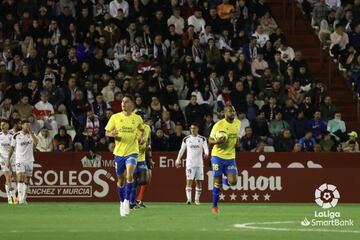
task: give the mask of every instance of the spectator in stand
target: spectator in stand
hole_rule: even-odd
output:
[[[294,103],[292,99],[288,99],[285,101],[285,105],[283,111],[283,119],[289,123],[290,124],[295,118],[297,114],[298,109],[297,108]]]
[[[295,139],[292,138],[290,129],[286,128],[282,130],[282,135],[276,138],[275,138],[274,142],[275,141],[274,145],[276,153],[277,152],[291,152],[293,149],[296,142]]]
[[[312,14],[312,23],[311,23],[313,27],[318,28],[319,28],[321,20],[325,19],[326,17],[326,15],[329,10],[328,6],[326,5],[325,0],[319,0],[319,2],[314,8]]]
[[[67,133],[66,128],[63,126],[62,125],[59,129],[58,134],[55,135],[53,141],[53,147],[54,151],[61,151],[59,152],[71,151],[73,147],[73,143],[70,135],[68,134]]]
[[[169,151],[169,139],[165,136],[163,131],[160,129],[156,129],[155,134],[152,138],[152,151]]]
[[[121,92],[120,88],[116,86],[116,81],[114,79],[110,79],[107,86],[103,88],[101,92],[105,101],[107,102],[111,102],[114,101],[114,97],[116,92]]]
[[[257,115],[258,110],[259,112],[259,108],[254,102],[254,96],[251,94],[247,94],[246,99],[246,103],[244,111],[246,114],[246,118],[250,121],[255,120],[255,119]]]
[[[314,118],[309,121],[309,123],[308,127],[312,129],[313,135],[315,139],[320,140],[323,136],[326,130],[326,123],[322,120],[321,116],[321,112],[318,110],[316,110],[314,114]]]
[[[204,117],[204,121],[203,121],[202,125],[199,126],[201,135],[202,135],[206,138],[208,138],[210,135],[212,128],[215,123],[213,119],[213,115],[210,113],[206,113]]]
[[[175,129],[175,124],[170,118],[170,113],[167,111],[162,111],[161,115],[161,119],[158,120],[155,124],[155,128],[157,129],[161,129],[166,137],[168,137],[172,134],[174,133]]]
[[[269,35],[268,33],[265,33],[263,28],[262,25],[258,25],[256,28],[255,32],[252,36],[256,38],[257,40],[257,47],[259,48],[263,48],[268,40],[270,40]]]
[[[316,110],[314,105],[310,96],[305,96],[304,102],[299,105],[299,109],[304,112],[304,114],[305,118],[309,120],[310,119],[313,117],[315,110]]]
[[[341,149],[345,152],[349,152],[353,151],[358,152],[360,151],[359,148],[359,143],[357,141],[358,136],[357,132],[353,131],[349,133],[348,134],[349,139],[345,142],[341,143]],[[351,142],[354,142],[354,148],[351,143]]]
[[[332,119],[336,111],[336,109],[334,105],[332,104],[332,100],[330,96],[326,96],[323,103],[320,104],[320,107],[321,115],[324,121],[326,121],[326,122]]]
[[[223,21],[231,20],[233,17],[234,12],[235,14],[235,9],[233,5],[229,3],[229,0],[222,0],[222,3],[217,6],[217,13],[220,19],[225,20]]]
[[[262,26],[264,33],[270,35],[274,33],[278,27],[274,19],[271,15],[270,12],[266,12],[264,16],[260,18],[260,25]]]
[[[36,147],[36,150],[40,152],[52,152],[53,150],[53,138],[50,136],[48,128],[45,125],[37,135],[38,143]]]
[[[295,58],[295,53],[292,47],[288,46],[286,42],[284,40],[282,43],[281,41],[280,47],[276,50],[279,51],[281,54],[281,58],[284,62],[289,63]]]
[[[331,43],[330,48],[330,52],[336,61],[337,61],[341,51],[345,49],[347,44],[349,43],[349,38],[347,33],[345,32],[344,27],[343,25],[339,24],[337,24],[335,28],[335,32],[334,32],[330,35]]]
[[[360,152],[357,148],[356,150],[356,141],[350,140],[347,145],[347,148],[346,149],[342,149],[341,144],[339,150],[339,151],[344,152],[352,153],[356,152]]]
[[[188,124],[193,122],[199,124],[199,126],[201,125],[203,120],[204,114],[203,108],[197,103],[197,97],[194,95],[192,95],[190,101],[190,102],[186,108],[185,107],[186,119]]]
[[[327,127],[327,131],[329,131],[335,138],[338,142],[343,140],[346,136],[346,127],[345,123],[341,118],[341,113],[339,112],[335,112],[334,117],[333,119],[328,122]]]
[[[271,120],[275,119],[275,117],[276,113],[281,112],[281,106],[279,106],[279,105],[275,97],[276,96],[270,96],[268,103],[266,104],[262,107],[262,111],[266,112],[265,113],[265,116],[266,120],[270,122]]]
[[[125,0],[114,0],[110,2],[109,7],[109,11],[110,15],[114,18],[117,17],[118,13],[118,10],[121,9],[123,13],[125,18],[127,18],[129,14],[129,5],[127,1]]]
[[[331,137],[331,136],[330,132],[326,131],[323,135],[323,137],[320,141],[320,145],[322,153],[323,152],[332,152],[336,150],[336,147],[335,142]]]
[[[238,118],[241,124],[240,129],[240,137],[244,136],[245,134],[245,129],[248,127],[250,127],[250,121],[246,118],[246,114],[245,113],[240,111],[239,113],[238,111]]]
[[[71,101],[71,105],[70,110],[71,110],[72,122],[74,126],[77,131],[82,127],[84,127],[86,120],[86,113],[90,108],[91,110],[91,105],[85,100],[83,96],[83,92],[81,90],[77,90],[75,93],[75,99]]]
[[[252,128],[250,127],[246,127],[244,133],[245,131],[245,135],[241,138],[240,144],[242,152],[243,151],[252,151],[256,149],[258,142],[256,138],[253,134]]]
[[[81,162],[84,168],[100,168],[102,164],[101,159],[103,158],[98,154],[97,154],[95,149],[90,149],[88,153],[81,159]]]
[[[217,109],[218,111],[222,111],[226,105],[231,105],[231,99],[230,94],[229,87],[225,85],[224,84],[221,88],[221,90],[218,95],[217,100]]]
[[[265,117],[265,112],[261,110],[257,112],[257,118],[252,121],[251,122],[250,126],[253,131],[254,135],[258,138],[262,139],[263,140],[268,138],[269,133],[269,129],[268,124]]]
[[[16,112],[19,114],[19,118],[21,119],[25,119],[29,121],[31,125],[31,128],[33,132],[38,133],[40,129],[40,125],[36,119],[36,117],[33,112],[34,108],[33,106],[28,103],[29,99],[30,98],[26,95],[24,95],[23,97],[22,95],[20,102],[14,106],[14,112]]]
[[[205,21],[202,17],[202,13],[201,9],[195,9],[194,14],[195,15],[190,16],[187,21],[188,25],[194,26],[194,30],[196,33],[200,33],[204,27],[205,25]]]
[[[259,51],[257,53],[256,59],[252,62],[251,66],[251,70],[254,77],[260,78],[266,68],[267,69],[269,67],[267,62],[263,59],[263,52]]]
[[[99,93],[96,95],[96,99],[92,104],[92,111],[95,115],[99,117],[100,121],[101,120],[105,117],[106,111],[106,110],[110,108],[110,105],[106,102],[104,101],[103,96],[101,93]]]
[[[326,0],[326,5],[331,9],[336,9],[340,7],[341,5],[341,1],[339,0]]]
[[[181,12],[179,7],[175,7],[173,10],[173,14],[171,16],[167,21],[168,26],[173,25],[174,25],[176,34],[181,35],[183,32],[185,24],[184,23],[184,19],[180,16]]]
[[[299,140],[299,142],[301,146],[301,150],[304,152],[313,152],[314,150],[314,146],[316,143],[315,139],[313,137],[312,132],[311,130],[307,130],[304,137]]]
[[[292,152],[297,153],[301,152],[302,151],[301,144],[299,143],[295,143],[294,147]]]
[[[291,128],[292,136],[293,136],[297,139],[299,139],[305,136],[305,134],[308,124],[306,123],[308,123],[304,115],[304,112],[301,110],[299,110],[297,114],[297,116],[291,123]]]
[[[186,136],[187,135],[183,134],[183,127],[181,123],[177,123],[175,127],[175,129],[174,133],[170,134],[169,139],[169,150],[172,151],[179,151],[181,147],[182,142],[183,140]]]
[[[270,135],[274,138],[279,136],[283,131],[286,128],[290,128],[289,124],[285,121],[282,118],[282,113],[280,112],[276,112],[275,115],[275,119],[271,120],[269,124],[269,131]]]
[[[355,27],[353,31],[349,33],[349,40],[350,44],[354,47],[357,53],[360,53],[360,22],[358,22]]]
[[[54,113],[55,115],[54,109],[51,103],[48,102],[48,97],[47,93],[43,92],[41,94],[40,100],[34,107],[34,114],[41,128],[46,125],[49,129],[57,131],[57,123],[55,120]]]
[[[114,101],[112,101],[109,103],[113,112],[116,113],[121,112],[122,110],[121,101],[122,103],[123,94],[120,92],[116,92],[114,96]]]

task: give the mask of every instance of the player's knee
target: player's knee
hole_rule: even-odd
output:
[[[236,178],[234,179],[228,179],[228,182],[230,186],[235,186],[237,183],[237,179]]]
[[[217,188],[222,188],[222,184],[218,182],[214,182],[214,187]]]
[[[133,182],[134,180],[133,175],[129,174],[126,176],[127,183],[128,182]]]
[[[117,184],[118,187],[124,187],[124,183],[123,179],[118,179]]]

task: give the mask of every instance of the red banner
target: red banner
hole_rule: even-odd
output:
[[[239,153],[237,157],[237,164],[239,172],[237,185],[232,187],[224,186],[221,196],[221,201],[236,202],[313,202],[315,189],[324,183],[332,184],[336,186],[341,195],[340,202],[355,203],[360,203],[360,193],[357,189],[360,182],[360,154],[346,153],[273,153],[264,154],[252,153]],[[84,167],[82,160],[86,153],[37,153],[35,157],[34,172],[30,186],[29,201],[117,201],[116,184],[116,175],[114,169],[113,155],[109,153],[102,153],[97,167]],[[153,153],[153,159],[156,163],[153,172],[153,178],[146,194],[146,201],[171,202],[180,202],[185,201],[185,168],[175,168],[174,163],[177,153]],[[211,201],[212,179],[212,174],[207,160],[204,171],[205,175],[201,199],[204,203]],[[4,184],[4,177],[0,177],[0,195],[1,201],[5,201]]]

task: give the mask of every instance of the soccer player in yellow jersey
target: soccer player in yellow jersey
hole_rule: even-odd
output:
[[[214,145],[211,154],[211,159],[214,181],[212,203],[212,213],[217,214],[218,212],[218,204],[219,196],[221,191],[222,183],[222,176],[223,174],[227,176],[228,182],[230,186],[236,185],[237,181],[237,168],[235,158],[236,151],[236,147],[239,143],[240,126],[241,124],[239,120],[235,118],[235,109],[231,106],[226,106],[224,110],[225,115],[224,119],[220,120],[214,125],[210,134],[209,141],[210,144]],[[219,131],[225,132],[228,137],[216,137]]]
[[[144,140],[143,144],[139,144],[139,154],[137,160],[137,164],[134,175],[135,185],[132,190],[132,192],[130,198],[130,209],[133,209],[136,205],[136,201],[135,203],[137,188],[138,186],[142,186],[147,184],[148,178],[148,172],[147,161],[150,156],[151,159],[151,129],[149,125],[145,124],[144,125]],[[144,112],[138,111],[137,110],[136,114],[140,116],[144,120],[143,113]],[[143,203],[138,204],[142,207],[144,207]]]
[[[133,98],[129,95],[125,95],[122,100],[122,112],[112,115],[105,129],[106,131],[106,136],[115,138],[115,147],[113,151],[115,163],[116,173],[118,177],[117,183],[118,189],[117,187],[120,203],[120,215],[125,216],[129,214],[130,208],[129,204],[130,196],[134,183],[133,175],[137,164],[137,160],[139,153],[139,144],[143,144],[144,140],[144,124],[141,117],[132,112],[133,108]],[[126,184],[124,183],[126,178]]]

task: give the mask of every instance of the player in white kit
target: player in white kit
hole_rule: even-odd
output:
[[[16,195],[17,197],[17,181],[15,163],[15,154],[13,154],[11,158],[11,185],[14,190],[15,197]],[[12,123],[13,125],[11,129],[9,131],[10,134],[13,135],[18,132],[21,131],[21,120],[19,119],[13,119]],[[18,200],[19,199],[15,198],[13,202],[14,204],[18,204]],[[13,150],[16,152],[16,149]],[[9,149],[10,151],[10,148]]]
[[[191,204],[192,200],[192,185],[194,179],[196,184],[195,193],[195,204],[198,205],[201,203],[199,201],[202,189],[202,182],[204,179],[203,161],[204,157],[208,159],[209,151],[208,146],[206,138],[198,134],[199,128],[197,124],[193,123],[190,127],[190,132],[191,134],[183,139],[182,145],[177,157],[177,159],[175,163],[177,168],[181,166],[181,159],[185,151],[187,152],[186,163],[186,186],[185,190],[187,198],[187,204]]]
[[[29,122],[26,120],[22,120],[22,130],[14,135],[12,139],[10,151],[8,160],[10,160],[15,148],[16,148],[15,155],[15,167],[17,176],[18,188],[18,199],[20,204],[26,203],[26,196],[27,186],[32,175],[33,169],[34,156],[33,152],[34,146],[36,146],[38,141],[36,137],[32,131]]]
[[[10,146],[13,135],[13,134],[10,133],[9,128],[9,123],[6,119],[2,119],[0,125],[1,130],[0,135],[0,167],[4,174],[5,178],[5,188],[9,204],[13,204],[16,199],[16,194],[14,190],[11,185],[11,168],[7,167],[12,164],[10,163],[9,165],[9,156]]]

